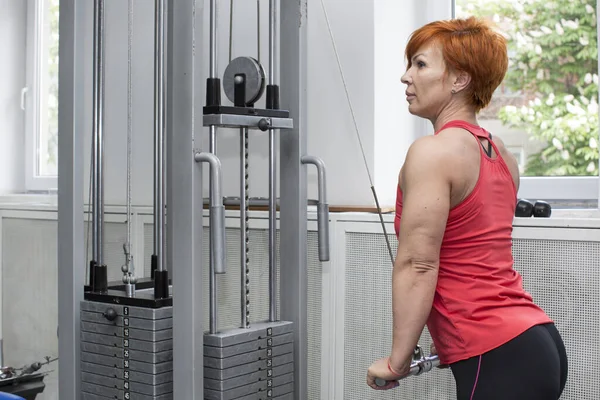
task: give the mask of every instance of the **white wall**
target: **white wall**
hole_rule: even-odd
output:
[[[429,129],[423,122],[407,113],[400,78],[405,68],[403,54],[408,35],[435,9],[438,14],[444,10],[450,15],[450,0],[434,0],[409,2],[356,0],[323,0],[327,10],[366,157],[382,205],[392,205],[395,199],[395,182],[408,145]],[[326,23],[320,0],[308,0],[308,153],[321,157],[327,166],[329,203],[336,205],[373,205],[373,201],[367,174]],[[126,174],[127,92],[127,2],[112,0],[106,2],[106,98],[105,107],[106,171],[105,200],[107,204],[123,204],[125,200]],[[151,206],[153,182],[153,2],[136,0],[134,14],[133,67],[133,204]],[[257,56],[256,2],[234,2],[234,23],[233,56]],[[222,161],[226,196],[238,196],[239,184],[239,133],[230,129],[221,129],[218,135],[217,152]],[[266,133],[252,132],[250,138],[250,197],[264,197],[268,196],[268,139]],[[86,114],[86,177],[89,177],[89,158],[91,142],[92,80],[92,8],[91,3],[86,17],[90,21],[87,39]],[[229,2],[222,0],[219,4],[219,53],[218,66],[221,76],[228,63]],[[261,4],[261,60],[266,69],[268,65],[268,2],[264,0]],[[312,167],[308,167],[309,198],[317,198],[316,173]],[[203,49],[206,55],[205,76],[208,68],[208,42]],[[281,92],[286,90],[285,82],[280,82]],[[229,101],[222,95],[224,104]],[[264,106],[264,99],[257,105]]]
[[[22,191],[24,187],[24,114],[20,107],[21,90],[25,85],[25,67],[26,55],[25,51],[27,32],[26,20],[27,1],[0,0],[0,39],[0,54],[2,60],[0,64],[0,194],[18,191]]]

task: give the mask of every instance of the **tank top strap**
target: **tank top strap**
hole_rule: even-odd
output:
[[[492,135],[488,131],[481,127],[461,120],[453,120],[446,123],[438,132],[434,133],[437,134],[443,130],[449,128],[455,127],[464,129],[471,133],[474,136],[478,138],[486,138],[493,148],[497,155],[501,154],[500,153],[496,145],[492,139]],[[483,148],[479,148],[483,151]]]

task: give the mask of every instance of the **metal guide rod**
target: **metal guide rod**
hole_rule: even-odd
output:
[[[155,51],[154,92],[154,115],[155,119],[154,132],[155,141],[154,149],[154,253],[156,256],[156,271],[163,271],[165,267],[165,250],[166,238],[164,230],[165,226],[165,200],[164,175],[165,153],[164,149],[165,143],[165,34],[165,8],[166,4],[165,0],[155,0],[155,32],[154,47]]]
[[[92,253],[93,261],[102,266],[104,261],[103,257],[104,231],[103,227],[104,219],[104,184],[103,163],[104,141],[104,128],[103,124],[104,108],[104,0],[95,0],[94,5],[94,22],[93,69],[93,163],[92,186],[93,208],[92,212],[93,222],[93,240]]]
[[[257,52],[257,60],[260,65],[261,59],[261,33],[260,26],[261,28],[260,9],[260,0],[257,0]]]
[[[209,316],[210,333],[216,333],[218,325],[218,317],[217,313],[218,309],[217,305],[218,291],[216,280],[215,257],[212,250],[213,243],[215,242],[214,232],[212,228],[212,218],[210,221],[211,228],[209,231],[209,242],[211,246],[209,250],[209,291],[210,295],[209,302],[209,307],[210,311]],[[216,126],[209,126],[209,152],[215,155],[217,151],[216,142]],[[210,173],[209,180],[209,199],[212,200],[215,195],[213,187],[215,183],[213,180],[213,175]],[[222,197],[220,201],[222,205]]]
[[[269,320],[273,322],[277,320],[277,306],[276,297],[277,293],[276,280],[276,170],[275,147],[275,131],[271,129],[269,132],[269,215],[269,297]]]
[[[209,251],[209,290],[210,294],[209,303],[209,324],[211,333],[216,333],[218,328],[218,317],[217,313],[218,309],[217,303],[218,293],[218,289],[216,279],[215,256],[212,251],[213,245],[217,239],[214,235],[214,231],[211,227],[209,231],[209,241],[211,248]],[[209,27],[209,78],[218,79],[217,64],[217,4],[216,0],[210,0]],[[209,127],[209,152],[216,156],[217,153],[217,127],[213,125]],[[209,177],[209,198],[211,199],[218,194],[213,192],[214,183],[212,173]],[[222,206],[222,195],[219,194],[220,198],[219,201]],[[210,223],[212,227],[213,220],[211,219]]]
[[[234,5],[234,1],[230,0],[230,4],[229,25],[229,53],[228,59],[230,64],[232,60],[233,29],[233,23]]]
[[[210,0],[210,13],[209,20],[210,18],[209,51],[209,78],[217,78],[217,17],[216,0]]]
[[[269,242],[269,320],[274,322],[277,318],[277,306],[276,297],[277,293],[276,278],[276,208],[277,182],[275,148],[275,130],[270,128],[269,133]],[[275,59],[276,12],[276,0],[269,0],[269,72],[268,81],[271,86],[275,84]]]
[[[249,262],[248,231],[249,231],[248,220],[248,216],[249,196],[248,191],[249,187],[248,176],[248,128],[240,128],[240,247],[241,285],[241,327],[249,327],[249,284],[249,270],[248,266]]]
[[[276,37],[277,33],[276,29],[277,15],[277,0],[269,0],[269,66],[269,70],[268,85],[275,85],[275,76],[276,42]]]
[[[125,259],[124,277],[123,281],[125,285],[126,295],[132,298],[135,294],[135,279],[132,279],[135,273],[133,269],[133,257],[131,251],[131,241],[132,215],[131,211],[132,203],[131,193],[132,189],[131,175],[132,163],[131,165],[132,151],[132,50],[133,28],[133,0],[128,0],[128,58],[127,101],[127,176],[126,188],[127,198],[126,204],[127,220],[127,237],[124,249],[126,260]]]

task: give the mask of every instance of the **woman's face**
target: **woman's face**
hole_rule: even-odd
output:
[[[410,113],[427,119],[434,120],[449,103],[452,98],[453,83],[457,77],[446,66],[441,49],[436,45],[432,43],[423,46],[413,55],[411,62],[411,66],[401,78],[402,82],[407,85],[406,94]]]

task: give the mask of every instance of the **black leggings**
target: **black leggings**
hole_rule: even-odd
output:
[[[457,394],[457,400],[558,400],[566,384],[568,365],[566,350],[560,335],[554,324],[545,324],[532,327],[514,339],[499,347],[482,355],[455,363],[450,366],[456,382]]]

